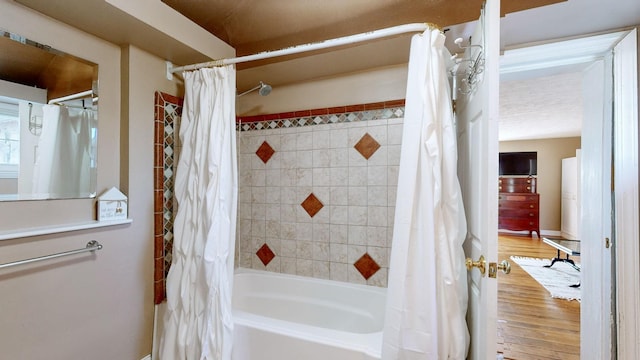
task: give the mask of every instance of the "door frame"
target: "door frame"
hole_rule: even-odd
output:
[[[640,268],[638,254],[640,254],[639,205],[638,178],[638,100],[638,88],[640,72],[638,61],[639,51],[638,30],[634,29],[614,48],[613,65],[613,78],[615,79],[613,88],[614,102],[613,106],[614,138],[614,187],[615,239],[614,247],[616,251],[615,264],[617,307],[617,346],[618,359],[640,359],[640,306],[637,301],[640,297]],[[629,69],[636,68],[636,76],[629,76]]]
[[[614,84],[614,113],[615,141],[613,145],[615,164],[614,184],[616,189],[615,215],[615,229],[618,239],[624,239],[614,244],[615,256],[612,272],[615,280],[610,280],[616,289],[612,294],[614,305],[616,328],[610,328],[605,324],[598,324],[599,329],[586,328],[581,320],[581,343],[599,343],[601,339],[593,338],[593,334],[613,331],[613,349],[615,357],[616,345],[618,355],[626,354],[624,358],[640,358],[640,345],[636,342],[640,335],[640,306],[636,301],[640,296],[639,270],[638,265],[640,254],[638,220],[638,77],[627,77],[619,70],[621,66],[633,66],[632,61],[636,62],[637,72],[637,57],[627,49],[625,58],[614,57],[613,75],[617,80]],[[637,33],[635,29],[621,31],[569,40],[553,40],[543,44],[511,50],[506,50],[501,58],[500,70],[501,76],[516,76],[519,72],[540,73],[552,68],[572,67],[581,64],[592,64],[612,52],[615,46],[626,36],[631,34],[635,43],[635,55],[638,50]]]

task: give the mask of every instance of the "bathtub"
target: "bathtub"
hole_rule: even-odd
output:
[[[386,289],[375,287],[241,268],[236,270],[234,277],[233,296],[234,337],[232,360],[325,360],[329,359],[344,360],[369,360],[380,359],[384,315],[386,296]]]

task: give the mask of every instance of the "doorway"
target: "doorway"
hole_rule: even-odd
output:
[[[539,209],[527,210],[525,216],[535,216],[524,220],[534,219],[543,231],[542,236],[560,237],[561,224],[562,172],[561,166],[562,158],[576,157],[576,151],[581,148],[582,89],[582,67],[563,73],[536,74],[538,76],[504,80],[501,83],[500,145],[498,150],[503,153],[536,153],[538,171],[533,173],[536,186],[529,190],[537,195]],[[498,338],[497,350],[507,359],[580,359],[580,301],[554,297],[537,281],[511,258],[514,257],[533,261],[539,259],[551,259],[557,256],[556,250],[543,242],[537,233],[500,231],[498,235],[498,259],[508,259],[511,263],[511,274],[498,277]],[[570,272],[579,279],[579,273],[571,268],[563,270]],[[565,264],[558,264],[554,270],[562,269]],[[579,264],[580,258],[571,257]],[[499,213],[508,212],[500,207]],[[509,174],[505,173],[505,181],[509,179]],[[516,127],[508,122],[518,122]],[[509,222],[510,218],[504,218],[503,222]],[[521,210],[513,210],[508,213],[514,213]],[[563,124],[553,125],[563,120]],[[566,283],[567,288],[574,283]]]
[[[583,252],[583,266],[582,279],[588,279],[582,285],[582,298],[581,351],[602,359],[615,357],[617,342],[615,331],[617,325],[612,322],[616,302],[615,293],[622,291],[616,288],[612,269],[620,273],[622,268],[617,267],[610,244],[613,238],[612,211],[611,177],[612,121],[621,121],[612,115],[611,100],[618,101],[620,95],[613,92],[612,68],[616,69],[611,51],[629,32],[620,32],[514,50],[519,56],[513,56],[507,51],[501,63],[501,74],[505,77],[524,74],[524,67],[528,70],[527,76],[535,76],[551,69],[559,73],[581,65],[585,74],[582,92],[586,98],[584,106],[585,124],[581,136],[583,151],[582,171],[583,193],[589,193],[588,201],[580,206],[583,211],[581,226],[583,235],[581,241]],[[624,229],[637,226],[623,221],[616,215],[617,227]],[[634,104],[635,118],[631,117],[625,123],[633,122],[637,128],[637,103]],[[520,343],[535,344],[534,339],[524,338]],[[637,129],[632,137],[637,151]],[[632,79],[637,77],[635,66],[625,68],[633,70]],[[507,307],[507,303],[502,303],[499,295],[498,308]],[[543,333],[550,337],[554,336],[551,331],[544,329]],[[633,56],[637,50],[633,32]],[[535,350],[536,358],[540,358],[542,349]],[[635,186],[637,190],[637,172],[633,175]],[[541,357],[552,359],[569,357],[556,355],[556,357]],[[633,90],[637,101],[637,82]],[[541,230],[556,230],[560,229],[546,229],[541,223]],[[620,243],[619,254],[622,247],[630,245]],[[637,197],[632,201],[637,209]],[[624,291],[637,291],[637,284],[633,289]],[[629,320],[634,324],[638,320]]]

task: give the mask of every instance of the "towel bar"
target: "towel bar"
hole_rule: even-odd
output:
[[[85,248],[68,251],[54,254],[22,260],[3,264],[0,264],[0,269],[6,268],[14,266],[21,265],[60,257],[64,256],[77,254],[91,251],[91,252],[102,249],[102,245],[95,240],[90,240],[87,244]]]

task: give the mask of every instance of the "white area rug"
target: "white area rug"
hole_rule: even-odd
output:
[[[552,260],[546,259],[540,259],[523,257],[511,256],[511,259],[548,290],[553,298],[558,298],[570,300],[581,300],[581,292],[579,287],[575,288],[570,286],[580,283],[580,272],[567,263],[563,262],[556,262],[552,267],[548,268],[543,266],[550,264]]]

